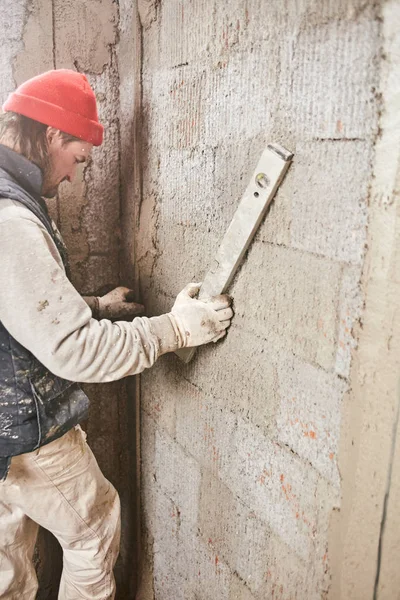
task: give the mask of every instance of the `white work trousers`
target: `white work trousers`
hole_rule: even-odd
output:
[[[60,438],[32,452],[14,457],[6,480],[0,483],[0,600],[34,600],[38,585],[32,559],[39,524],[52,532],[61,544],[63,551],[63,570],[58,600],[112,600],[115,595],[115,585],[113,569],[119,550],[120,528],[120,504],[117,492],[101,472],[94,456],[86,442],[85,434],[78,425]]]

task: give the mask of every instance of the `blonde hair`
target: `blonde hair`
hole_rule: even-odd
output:
[[[44,171],[49,166],[48,149],[48,144],[46,134],[48,126],[25,116],[8,110],[7,112],[0,114],[0,145],[6,137],[8,146],[17,151]],[[61,131],[63,145],[73,141],[81,141],[76,137]]]

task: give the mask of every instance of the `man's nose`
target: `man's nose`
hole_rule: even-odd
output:
[[[77,169],[75,165],[66,176],[66,180],[71,183],[73,182],[76,176]]]

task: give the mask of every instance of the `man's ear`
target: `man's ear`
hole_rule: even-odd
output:
[[[58,140],[60,136],[60,132],[59,130],[49,126],[46,131],[46,137],[48,145],[50,146]]]

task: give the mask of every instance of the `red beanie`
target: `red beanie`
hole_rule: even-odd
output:
[[[2,107],[4,111],[11,111],[15,112],[79,138],[96,146],[102,144],[103,134],[103,126],[99,123],[98,118],[95,95],[89,84],[85,75],[66,69],[59,69],[46,72],[30,79],[18,87],[8,98]]]

